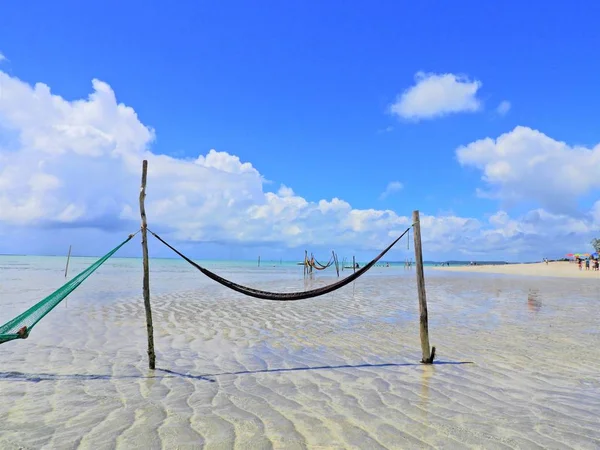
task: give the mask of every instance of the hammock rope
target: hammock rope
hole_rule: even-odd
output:
[[[405,231],[385,249],[370,262],[349,276],[339,281],[323,287],[307,291],[283,293],[284,292],[271,292],[244,286],[224,278],[199,265],[172,246],[155,233],[148,229],[153,236],[206,276],[228,288],[244,295],[265,300],[276,301],[294,301],[313,298],[335,291],[345,286],[358,278],[368,271],[375,264],[399,241],[408,233],[410,227]]]
[[[137,232],[128,236],[128,238],[116,247],[54,292],[13,319],[3,325],[0,326],[0,344],[16,339],[24,339],[28,337],[33,327],[54,308],[72,292],[107,260],[138,233]]]

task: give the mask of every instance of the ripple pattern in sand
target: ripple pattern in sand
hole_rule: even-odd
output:
[[[60,306],[41,323],[29,339],[0,346],[0,448],[125,449],[194,448],[226,449],[383,448],[600,448],[600,360],[589,355],[600,339],[596,321],[597,287],[579,281],[500,278],[433,275],[427,279],[432,343],[437,346],[440,360],[449,364],[419,366],[418,315],[415,284],[410,272],[394,276],[368,277],[335,293],[317,299],[291,303],[275,303],[246,298],[209,283],[202,283],[200,289],[190,289],[186,279],[158,286],[152,299],[158,364],[156,372],[147,370],[143,302],[121,286],[122,298],[115,298],[101,278],[96,284],[104,290],[80,290],[70,298],[68,306]],[[254,286],[278,291],[316,287],[326,280],[267,282],[255,280]]]

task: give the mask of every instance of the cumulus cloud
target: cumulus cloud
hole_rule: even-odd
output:
[[[281,185],[275,193],[265,189],[267,182],[255,166],[224,151],[210,150],[190,159],[152,153],[151,148],[156,132],[141,122],[133,109],[119,102],[110,86],[99,80],[93,80],[91,93],[87,98],[69,101],[55,94],[44,84],[29,85],[0,71],[3,96],[0,104],[0,252],[21,250],[50,253],[65,250],[76,232],[81,229],[81,238],[76,247],[83,252],[99,254],[110,247],[101,236],[111,235],[110,243],[139,227],[138,206],[141,160],[148,159],[149,166],[146,208],[151,227],[168,239],[183,243],[202,243],[202,251],[213,242],[235,248],[263,245],[272,248],[321,247],[369,252],[380,249],[411,224],[410,211],[399,214],[391,210],[357,209],[339,198],[310,201],[298,195],[289,186]],[[589,240],[589,234],[600,221],[600,202],[591,214],[578,220],[537,210],[521,219],[500,215],[489,221],[449,214],[434,216],[422,213],[423,244],[427,255],[457,255],[483,251],[488,257],[495,252],[511,252],[516,241],[527,250],[530,241],[545,248]],[[504,180],[503,188],[510,187],[511,178],[500,178],[504,172],[486,167],[495,163],[497,140],[491,145],[474,143],[459,152],[463,164],[473,165],[489,173],[489,181]],[[565,239],[555,239],[560,233],[567,234]],[[391,183],[389,189],[397,189],[400,185]],[[518,161],[508,158],[509,167]]]
[[[403,189],[403,185],[401,182],[397,181],[393,181],[388,183],[385,190],[380,194],[380,199],[384,199],[390,195]]]
[[[505,100],[500,103],[496,109],[497,115],[498,113],[501,117],[507,114],[511,108],[511,103]]]
[[[0,53],[0,63],[7,59],[1,51]]]
[[[481,103],[476,94],[483,84],[477,80],[471,81],[467,77],[449,73],[441,74],[418,72],[415,76],[415,85],[405,90],[390,107],[391,113],[405,119],[417,120],[422,119],[429,119],[453,113],[478,111],[481,107]]]
[[[118,102],[111,87],[98,79],[92,82],[93,91],[87,98],[70,102],[52,93],[49,87],[40,83],[31,86],[0,71],[0,81],[4,87],[4,96],[0,104],[1,134],[12,137],[0,150],[0,223],[10,226],[44,229],[91,227],[128,230],[137,225],[137,196],[142,159],[149,160],[147,212],[153,227],[163,229],[172,238],[186,241],[276,245],[290,247],[301,245],[350,245],[358,247],[379,247],[408,224],[408,218],[391,213],[353,210],[348,203],[336,198],[311,202],[299,196],[289,187],[282,185],[276,193],[265,191],[265,180],[252,164],[226,152],[211,150],[194,158],[185,159],[155,154],[149,150],[155,136],[154,130],[142,124],[133,109]],[[365,229],[371,234],[364,239],[357,239]]]
[[[456,153],[459,164],[476,168],[483,172],[482,179],[487,185],[488,189],[481,189],[478,195],[502,200],[511,205],[521,202],[535,202],[545,209],[555,213],[573,213],[577,206],[577,199],[600,188],[600,145],[590,148],[569,145],[553,139],[539,131],[527,127],[519,126],[495,139],[488,137],[458,148]]]

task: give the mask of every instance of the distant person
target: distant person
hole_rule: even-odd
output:
[[[586,258],[585,265],[586,270],[589,270],[590,268],[590,261],[591,260],[587,259]]]
[[[582,260],[579,258],[577,258],[577,262],[579,270],[582,270]]]

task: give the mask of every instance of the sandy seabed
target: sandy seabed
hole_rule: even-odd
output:
[[[99,272],[41,322],[28,339],[0,345],[0,449],[197,449],[349,449],[443,448],[528,449],[600,449],[600,371],[598,315],[600,287],[596,280],[580,280],[461,274],[426,271],[431,341],[437,348],[437,365],[421,366],[415,272],[396,269],[365,277],[338,292],[307,301],[280,303],[249,299],[203,280],[195,273],[153,275],[153,307],[158,370],[148,370],[143,302],[133,293],[140,283],[138,272],[124,273],[118,289],[113,278]],[[22,310],[49,287],[25,287],[26,278],[0,279],[3,310]],[[295,290],[320,286],[332,279],[265,281],[247,276],[253,286],[275,290]]]

